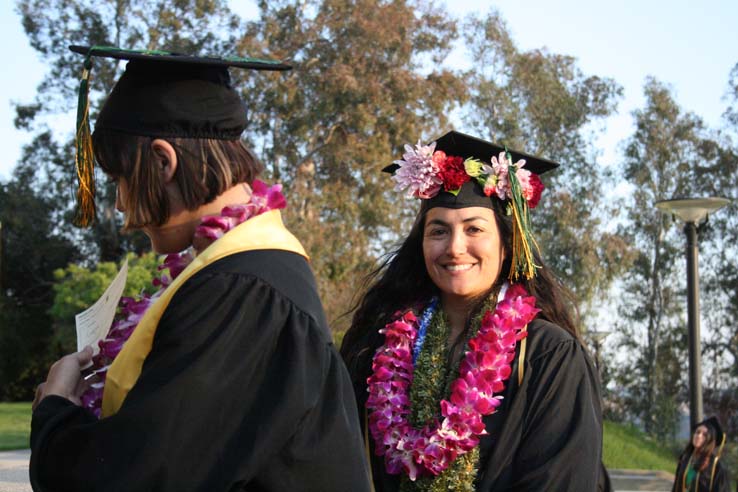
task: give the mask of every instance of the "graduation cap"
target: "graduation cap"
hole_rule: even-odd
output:
[[[131,50],[105,46],[72,46],[69,50],[85,56],[77,110],[76,163],[79,185],[77,194],[78,208],[75,224],[85,227],[90,224],[95,215],[93,155],[89,119],[89,83],[93,56],[128,61],[124,72],[108,97],[96,121],[95,132],[115,132],[124,134],[162,138],[206,138],[232,140],[238,139],[246,126],[246,107],[231,83],[228,67],[256,70],[285,71],[292,67],[281,62],[256,58],[195,56],[160,50]]]
[[[416,144],[415,148],[407,146],[403,157],[382,170],[392,174],[398,190],[407,189],[410,195],[423,199],[422,210],[428,210],[435,207],[454,208],[480,207],[493,208],[493,200],[501,200],[508,204],[508,211],[513,218],[513,230],[512,245],[513,254],[510,280],[515,282],[521,274],[530,280],[535,274],[534,249],[539,249],[531,232],[529,210],[536,207],[544,187],[538,176],[559,166],[555,162],[518,151],[510,150],[503,146],[452,130],[429,145]]]

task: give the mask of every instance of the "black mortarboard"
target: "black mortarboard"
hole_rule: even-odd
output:
[[[92,56],[128,60],[125,70],[103,105],[95,125],[95,132],[116,132],[133,135],[166,138],[207,138],[237,140],[247,125],[246,110],[240,97],[231,84],[229,67],[259,70],[290,70],[290,66],[279,62],[252,58],[230,57],[201,57],[156,50],[128,50],[105,46],[70,46],[70,50],[85,56],[84,69],[80,90],[77,121],[77,170],[80,180],[78,195],[79,212],[76,221],[79,225],[88,225],[94,216],[94,192],[92,165],[93,161],[88,114],[89,110],[87,97]]]

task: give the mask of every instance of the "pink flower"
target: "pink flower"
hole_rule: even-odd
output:
[[[286,200],[281,191],[282,189],[282,184],[276,184],[269,187],[263,182],[257,179],[255,179],[252,184],[252,192],[251,203],[253,203],[256,209],[255,215],[269,210],[280,209],[284,208],[286,205]]]
[[[414,148],[406,144],[404,158],[393,162],[401,167],[392,176],[396,183],[395,189],[399,191],[407,189],[408,195],[423,198],[430,198],[438,193],[443,182],[438,176],[440,154],[434,158],[435,141],[426,147],[419,142]]]
[[[496,192],[499,199],[505,200],[510,196],[509,191],[510,185],[509,187],[508,168],[510,163],[507,158],[505,152],[500,152],[499,157],[492,156],[491,160],[493,172],[497,179],[495,192]]]

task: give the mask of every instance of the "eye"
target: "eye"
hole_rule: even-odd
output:
[[[468,233],[472,234],[476,234],[484,232],[484,229],[476,225],[469,225],[466,230],[467,230]]]
[[[425,234],[429,237],[440,237],[444,235],[447,232],[445,228],[439,227],[431,227]]]

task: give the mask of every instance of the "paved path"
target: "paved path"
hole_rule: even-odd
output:
[[[673,475],[660,471],[610,469],[609,471],[615,492],[634,492],[639,491],[670,492],[673,481]],[[10,451],[0,452],[0,492],[31,492],[28,474],[28,463],[30,455],[30,450]]]
[[[624,469],[610,469],[609,472],[613,487],[616,492],[654,491],[663,492],[670,492],[672,488],[674,477],[673,475],[662,471],[632,470]]]
[[[6,451],[0,452],[0,492],[32,492],[29,480],[28,471],[28,464],[30,456],[30,450],[19,450],[17,451]]]

